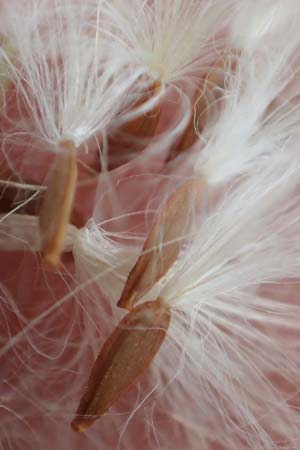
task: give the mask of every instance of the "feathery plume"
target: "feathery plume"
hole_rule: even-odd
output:
[[[3,251],[0,283],[1,401],[0,441],[3,448],[69,449],[85,448],[167,450],[177,447],[183,450],[289,450],[297,447],[300,440],[299,413],[299,307],[298,303],[300,210],[299,205],[299,26],[300,9],[297,1],[177,0],[125,1],[90,0],[83,4],[76,0],[17,0],[18,9],[5,0],[1,4],[1,32],[13,48],[13,56],[1,46],[0,64],[9,74],[0,116],[2,152],[8,175],[1,177],[0,185],[27,193],[26,202],[39,201],[39,193],[54,193],[54,208],[44,200],[44,211],[54,217],[46,220],[58,225],[59,253],[66,251],[58,270],[41,265],[35,252],[44,250],[35,212],[0,194],[0,247]],[[86,210],[81,222],[72,219],[70,205],[94,203],[94,212]],[[72,202],[75,186],[86,181],[86,190]],[[71,143],[72,158],[62,152],[65,142]],[[26,172],[23,160],[40,170]],[[70,429],[71,420],[75,431],[87,431],[84,437]],[[85,163],[86,180],[80,178]],[[88,163],[98,158],[96,168]]]

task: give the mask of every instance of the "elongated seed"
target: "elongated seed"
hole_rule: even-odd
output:
[[[147,140],[154,135],[160,118],[160,106],[156,105],[148,113],[143,113],[137,117],[127,122],[119,128],[111,130],[108,142],[111,164],[119,165],[128,162],[128,157],[135,153],[144,149],[147,144]],[[146,103],[156,92],[160,87],[160,83],[154,83],[149,90],[146,91],[136,103],[132,106],[132,110]]]
[[[160,348],[164,339],[170,323],[171,313],[169,307],[163,304],[161,300],[157,300],[140,305],[127,314],[104,344],[94,365],[89,379],[87,389],[81,400],[75,417],[71,425],[74,431],[83,432],[99,417],[105,413],[116,400],[138,381],[140,377],[148,367]]]
[[[228,55],[223,55],[216,63],[199,86],[195,93],[193,101],[193,113],[189,122],[189,123],[177,144],[172,150],[169,159],[174,158],[177,154],[185,151],[191,147],[197,141],[198,137],[203,131],[210,113],[212,112],[221,98],[225,87],[225,79],[228,69],[233,73],[236,71],[237,63],[236,57],[239,55],[239,51],[235,49]]]
[[[57,267],[60,261],[60,257],[63,247],[67,228],[70,218],[76,186],[77,175],[76,148],[73,142],[68,140],[60,142],[59,150],[48,180],[47,187],[41,206],[39,217],[43,256],[46,262],[53,267]]]
[[[117,306],[131,310],[135,303],[145,294],[149,291],[152,287],[170,268],[176,260],[184,242],[187,237],[202,195],[203,189],[203,180],[198,178],[188,181],[178,188],[170,198],[150,231],[145,243],[141,254],[137,262],[130,273]]]

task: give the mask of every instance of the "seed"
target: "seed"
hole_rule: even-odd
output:
[[[83,432],[99,417],[105,413],[128,389],[137,383],[140,377],[148,367],[160,348],[164,339],[169,326],[171,315],[171,309],[160,300],[144,303],[138,306],[125,316],[104,344],[94,365],[89,379],[87,389],[80,402],[77,413],[71,425],[73,431]]]

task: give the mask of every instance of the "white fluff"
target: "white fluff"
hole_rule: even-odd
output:
[[[210,43],[226,25],[233,10],[234,1],[228,0],[221,1],[181,0],[173,0],[142,2],[135,0],[131,0],[125,3],[119,0],[112,0],[111,5],[111,19],[119,34],[119,38],[126,51],[124,58],[146,67],[150,75],[163,83],[170,83],[182,80],[188,75],[192,74],[197,70],[209,67],[212,61]],[[217,38],[214,44],[218,44]],[[116,51],[121,51],[117,47]]]
[[[7,252],[0,286],[1,398],[0,442],[3,449],[24,448],[50,450],[96,449],[139,450],[170,449],[189,450],[291,450],[300,447],[299,389],[300,357],[300,314],[298,288],[300,269],[300,155],[299,74],[300,8],[297,1],[169,0],[89,1],[83,4],[74,0],[19,1],[19,12],[8,3],[0,5],[6,21],[0,28],[14,44],[18,55],[16,59],[5,56],[20,94],[25,98],[29,116],[15,126],[39,137],[53,148],[60,139],[69,137],[80,146],[99,133],[109,131],[109,124],[128,120],[162,102],[177,106],[165,94],[171,85],[185,102],[180,111],[184,117],[173,136],[187,123],[190,112],[189,95],[183,88],[194,86],[207,72],[220,48],[228,55],[238,47],[236,71],[225,67],[224,95],[191,152],[183,155],[175,177],[172,171],[156,174],[152,157],[137,159],[136,165],[100,176],[94,215],[83,229],[74,231],[71,227],[66,249],[72,249],[75,265],[66,263],[59,273],[47,272],[31,252],[23,253],[24,243],[38,250],[39,240],[35,233],[36,218],[9,213],[0,218],[0,246],[6,250],[23,250],[17,255]],[[124,314],[116,305],[129,272],[138,257],[152,219],[172,186],[177,186],[179,176],[186,177],[190,166],[189,176],[201,176],[205,181],[201,214],[197,216],[177,261],[166,275],[143,300],[153,300],[158,294],[172,308],[172,321],[168,336],[145,378],[82,437],[72,432],[69,425],[85,386],[91,365],[102,344]],[[155,79],[163,83],[157,95],[139,109],[131,111],[129,106]],[[166,136],[159,138],[144,153],[159,156],[158,150],[165,151]],[[15,266],[13,274],[6,269],[6,262]],[[196,204],[185,206],[194,213]],[[112,190],[106,196],[103,185]]]
[[[211,442],[217,442],[227,449],[268,449],[291,448],[300,436],[298,411],[291,407],[290,402],[298,392],[298,381],[300,367],[298,354],[300,349],[296,337],[299,332],[299,306],[282,287],[285,279],[288,285],[296,282],[300,270],[299,245],[300,220],[299,199],[300,162],[297,147],[282,152],[260,166],[256,173],[232,185],[221,202],[202,219],[202,223],[190,240],[190,244],[163,281],[159,296],[175,310],[169,341],[159,356],[160,361],[154,369],[154,379],[169,380],[176,378],[167,389],[162,401],[169,401],[170,409],[174,399],[184,407],[175,410],[176,421],[187,427],[195,439],[202,438],[201,449],[210,449]],[[197,448],[195,442],[186,448]]]
[[[2,16],[6,24],[6,34],[17,55],[11,62],[8,55],[13,80],[16,84],[18,93],[25,101],[27,112],[34,126],[38,137],[54,147],[62,139],[72,139],[78,146],[105,129],[108,124],[126,105],[126,97],[130,88],[140,75],[137,71],[131,74],[124,71],[124,67],[115,59],[109,58],[106,40],[103,34],[103,1],[99,1],[92,10],[89,4],[60,0],[55,2],[30,0],[19,2],[19,10],[17,15],[14,5],[3,7]]]
[[[285,35],[289,33],[291,25],[296,25],[299,12],[299,2],[296,0],[287,0],[283,2],[279,0],[262,0],[260,1],[252,0],[238,4],[237,14],[232,22],[231,29],[232,40],[237,47],[251,52],[253,48],[267,44],[272,47],[274,44],[279,42],[286,37]]]
[[[0,214],[0,249],[3,251],[21,251],[21,250],[37,252],[42,250],[41,241],[39,231],[39,222],[38,217],[21,214],[11,213],[5,214],[7,215]],[[68,225],[63,251],[67,252],[72,250],[77,237],[77,228],[71,225]]]
[[[234,73],[225,74],[225,87],[219,117],[210,120],[204,133],[201,137],[203,149],[196,164],[195,172],[204,174],[211,183],[223,183],[235,176],[253,170],[261,158],[270,155],[295,133],[299,130],[300,111],[298,106],[299,86],[299,48],[300,36],[298,23],[294,16],[300,18],[300,11],[298,7],[298,11],[287,9],[285,16],[285,22],[288,29],[280,38],[276,35],[270,46],[259,42],[252,46],[252,52],[241,50],[240,56],[236,58],[237,68]]]
[[[130,268],[135,260],[136,256],[135,246],[132,250],[129,246],[114,241],[115,236],[113,232],[111,235],[104,230],[93,221],[90,221],[80,232],[79,236],[74,242],[74,247],[73,251],[80,278],[85,279],[96,277],[95,286],[99,286],[96,295],[100,295],[113,304],[117,302],[120,296]],[[122,237],[118,235],[119,240]]]

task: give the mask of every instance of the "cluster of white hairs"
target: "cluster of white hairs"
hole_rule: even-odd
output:
[[[300,274],[300,1],[293,0],[0,0],[0,374],[0,450],[97,450],[292,450],[300,448],[299,378],[300,374],[300,302],[298,298]],[[182,184],[200,179],[200,193],[186,205],[178,204],[191,223],[174,237],[181,243],[177,259],[141,300],[162,299],[172,310],[172,321],[163,345],[139,383],[126,394],[82,436],[69,427],[93,363],[101,347],[125,313],[117,305],[128,276],[139,257],[153,223],[157,223],[168,199]],[[70,220],[64,242],[62,264],[57,270],[48,268],[40,259],[39,204],[51,162],[66,139],[72,141],[78,151],[79,194],[73,205],[81,220]],[[199,127],[197,104],[204,99],[205,126]],[[190,146],[182,150],[178,144],[187,133],[194,133]],[[169,243],[164,236],[159,244],[162,259]],[[150,134],[153,116],[158,122]]]

